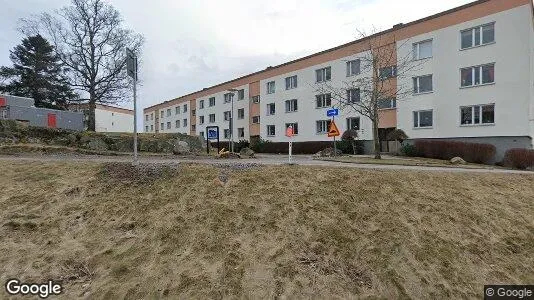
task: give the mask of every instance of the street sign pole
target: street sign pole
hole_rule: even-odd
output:
[[[127,48],[126,50],[127,54],[126,64],[127,66],[127,72],[129,76],[133,79],[133,87],[134,121],[134,141],[133,150],[134,154],[133,163],[134,165],[138,165],[138,153],[137,148],[138,148],[137,119],[137,90],[136,85],[137,87],[138,73],[138,66],[137,57],[133,51]]]
[[[293,130],[293,126],[290,125],[286,130],[286,135],[289,139],[289,143],[288,158],[288,164],[292,165],[292,142],[291,138],[292,138],[294,133]]]
[[[336,137],[340,135],[339,131],[335,123],[335,116],[339,115],[339,109],[335,108],[334,108],[327,110],[327,116],[332,118],[331,122],[328,129],[328,137],[333,137],[334,151],[333,157],[337,156],[337,152]]]
[[[292,164],[292,142],[290,139],[289,144],[289,152],[288,163],[291,164]]]
[[[336,140],[336,136],[332,137],[334,138],[334,157],[336,157],[337,153]],[[332,122],[334,122],[334,117],[332,117]]]

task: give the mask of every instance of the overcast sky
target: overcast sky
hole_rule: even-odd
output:
[[[144,62],[140,75],[144,85],[139,89],[139,103],[142,108],[238,77],[348,42],[356,37],[356,29],[370,30],[373,26],[383,31],[398,23],[405,23],[471,2],[467,0],[290,0],[154,0],[147,1],[130,0],[109,0],[122,14],[127,26],[144,35],[146,40],[142,58]],[[67,4],[70,0],[0,0],[0,65],[10,65],[9,51],[20,42],[22,35],[16,30],[18,19],[42,12],[50,12]]]

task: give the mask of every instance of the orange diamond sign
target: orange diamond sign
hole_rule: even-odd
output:
[[[340,136],[340,134],[339,130],[334,121],[331,121],[329,126],[328,133],[328,137],[335,137]]]
[[[294,135],[293,131],[293,127],[291,126],[289,126],[286,130],[286,136],[288,137],[292,137]]]

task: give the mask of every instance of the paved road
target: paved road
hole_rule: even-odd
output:
[[[346,163],[317,160],[308,155],[294,155],[293,162],[298,165],[310,166],[339,167],[364,169],[387,170],[406,170],[423,171],[446,172],[485,173],[525,174],[530,174],[534,175],[534,172],[502,169],[497,169],[490,167],[481,169],[465,168],[436,167],[414,166],[391,165]],[[249,164],[251,163],[263,165],[279,165],[288,164],[287,155],[275,155],[261,154],[255,159],[223,160],[204,158],[191,158],[167,156],[140,156],[140,162],[145,163],[162,163],[166,164],[181,163],[222,164]],[[45,156],[37,155],[29,155],[25,156],[0,156],[0,160],[17,161],[83,161],[106,162],[130,162],[132,157],[124,156],[102,156],[80,155],[49,155]]]

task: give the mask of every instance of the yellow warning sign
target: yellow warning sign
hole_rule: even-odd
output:
[[[334,121],[331,121],[329,126],[328,133],[328,137],[333,137],[340,136],[340,134],[339,130]]]

